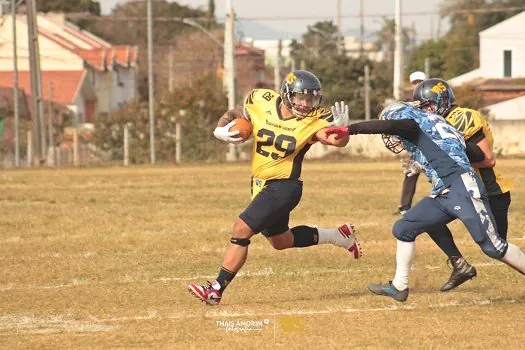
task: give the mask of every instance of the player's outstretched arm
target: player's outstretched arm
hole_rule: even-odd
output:
[[[476,168],[487,168],[494,167],[496,163],[496,161],[492,148],[490,144],[486,138],[484,138],[480,141],[476,143],[478,144],[475,144],[480,148],[484,155],[484,159],[482,161],[478,162],[472,162],[472,166]]]
[[[326,145],[330,145],[338,147],[343,147],[347,145],[349,141],[349,136],[347,132],[343,132],[338,134],[336,133],[330,133],[328,130],[337,129],[332,127],[330,128],[325,128],[321,129],[317,132],[315,136],[319,142]],[[338,127],[341,128],[348,129],[345,127]]]

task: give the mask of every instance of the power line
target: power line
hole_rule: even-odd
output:
[[[331,19],[334,17],[329,15],[323,16],[271,16],[267,17],[263,16],[236,16],[236,19],[241,20],[276,21],[310,20]],[[107,19],[115,21],[146,21],[148,17],[140,16],[113,16],[109,15],[103,16],[99,16],[88,13],[70,13],[66,16],[73,19],[96,20],[105,20]],[[525,10],[525,6],[521,7],[496,7],[481,9],[472,9],[451,11],[450,14],[476,14],[521,11]],[[153,21],[166,22],[181,22],[185,19],[204,21],[209,21],[209,18],[197,17],[176,17],[156,16]],[[341,15],[340,18],[353,18],[357,19],[362,17],[369,18],[393,17],[393,13],[374,13],[370,14],[363,14]],[[400,15],[403,17],[425,16],[434,15],[440,15],[440,11],[422,11],[418,12],[405,12]],[[218,17],[216,19],[225,20],[225,17]]]

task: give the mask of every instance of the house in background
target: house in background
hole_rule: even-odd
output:
[[[92,122],[96,114],[109,112],[137,96],[137,47],[112,45],[65,20],[64,14],[51,13],[38,15],[38,32],[43,99],[65,106],[75,114],[78,123]],[[0,31],[0,87],[12,87],[13,71],[12,18],[5,15]],[[27,95],[31,94],[29,63],[28,34],[26,16],[16,16],[19,81],[20,87]]]
[[[482,93],[487,104],[484,109],[488,110],[492,118],[496,120],[514,120],[525,119],[525,63],[525,39],[524,35],[525,11],[484,30],[479,33],[480,45],[479,55],[480,67],[474,70],[448,80],[453,86],[468,83],[476,84]]]

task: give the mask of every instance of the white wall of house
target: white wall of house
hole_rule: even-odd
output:
[[[525,119],[525,95],[520,97],[516,98],[491,105],[486,108],[492,116],[497,116],[497,120],[512,120]],[[521,138],[525,139],[525,133],[523,133]]]
[[[323,145],[318,142],[306,153],[305,158],[310,159],[321,158],[332,152],[341,152],[348,155],[374,159],[382,158],[386,159],[390,159],[394,157],[393,153],[387,150],[380,135],[352,135],[351,140],[346,147],[339,149],[329,146]],[[490,121],[491,129],[494,135],[494,151],[498,154],[505,156],[525,155],[525,119],[519,120],[500,120]]]
[[[51,40],[50,40],[39,34],[39,49],[41,57],[41,69],[49,71],[62,71],[83,70],[83,61],[80,57]],[[13,66],[12,58],[13,56],[12,30],[12,17],[4,17],[4,22],[0,29],[0,71],[13,71]],[[16,24],[17,30],[17,39],[18,69],[21,71],[29,71],[29,58],[28,39],[27,24],[23,21],[17,20]]]
[[[525,65],[522,63],[525,62],[525,37],[524,33],[525,21],[525,11],[478,33],[480,37],[480,67],[483,77],[492,78],[504,78],[504,51],[511,51],[511,69],[512,73],[510,77],[525,77]]]

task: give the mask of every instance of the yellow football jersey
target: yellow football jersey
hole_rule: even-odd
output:
[[[333,119],[331,111],[326,109],[320,108],[311,116],[300,119],[293,118],[285,120],[281,117],[280,109],[281,99],[279,94],[272,90],[266,89],[255,89],[249,94],[244,103],[245,112],[253,124],[252,175],[257,187],[261,188],[266,180],[283,179],[300,179],[303,159],[305,154],[316,141],[314,136],[317,131],[328,126]]]
[[[456,107],[445,117],[447,121],[464,136],[465,140],[477,143],[481,140],[477,138],[482,132],[491,147],[493,147],[494,140],[492,132],[489,124],[481,115],[478,111],[472,109]],[[510,184],[496,171],[495,167],[491,168],[486,168],[476,169],[482,178],[488,193],[488,195],[495,195],[508,192],[510,189]]]

